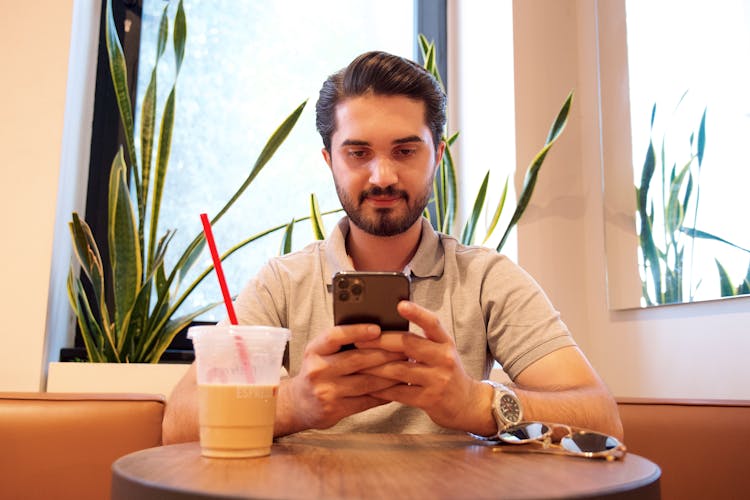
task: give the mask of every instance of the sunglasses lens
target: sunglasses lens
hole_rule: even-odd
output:
[[[560,445],[567,451],[578,454],[589,454],[606,452],[616,448],[620,445],[619,441],[613,437],[593,432],[578,432],[565,437],[561,440]]]
[[[521,424],[507,429],[497,437],[501,440],[510,443],[524,443],[524,442],[537,440],[545,436],[549,432],[549,428],[545,424],[536,422],[528,422],[530,423]]]

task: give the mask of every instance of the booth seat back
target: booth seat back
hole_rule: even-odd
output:
[[[619,399],[618,406],[624,429],[624,440],[630,452],[646,457],[659,465],[662,469],[661,486],[662,498],[666,500],[701,499],[750,499],[750,401],[709,401],[658,399]]]
[[[0,393],[0,499],[106,499],[110,497],[111,465],[117,458],[134,451],[160,445],[165,400],[161,395],[130,394],[4,393]]]

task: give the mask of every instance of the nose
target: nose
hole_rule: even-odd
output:
[[[397,167],[390,159],[378,157],[372,162],[369,182],[374,185],[381,187],[385,187],[393,185],[398,182]]]

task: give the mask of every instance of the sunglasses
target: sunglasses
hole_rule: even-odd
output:
[[[523,422],[502,431],[495,439],[503,443],[515,445],[529,445],[516,449],[512,447],[496,447],[493,451],[525,451],[568,455],[587,458],[602,458],[610,461],[624,457],[627,448],[616,438],[608,435],[593,431],[575,428],[564,424],[552,424],[537,422]]]

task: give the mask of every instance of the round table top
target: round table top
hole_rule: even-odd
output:
[[[622,460],[609,461],[566,456],[508,451],[513,445],[499,447],[459,435],[341,434],[303,433],[280,439],[274,443],[271,456],[245,459],[216,459],[201,457],[198,442],[150,448],[124,456],[113,464],[112,500],[157,498],[162,500],[197,498],[427,498],[573,498],[578,497],[659,498],[660,467],[644,458],[630,453]]]

